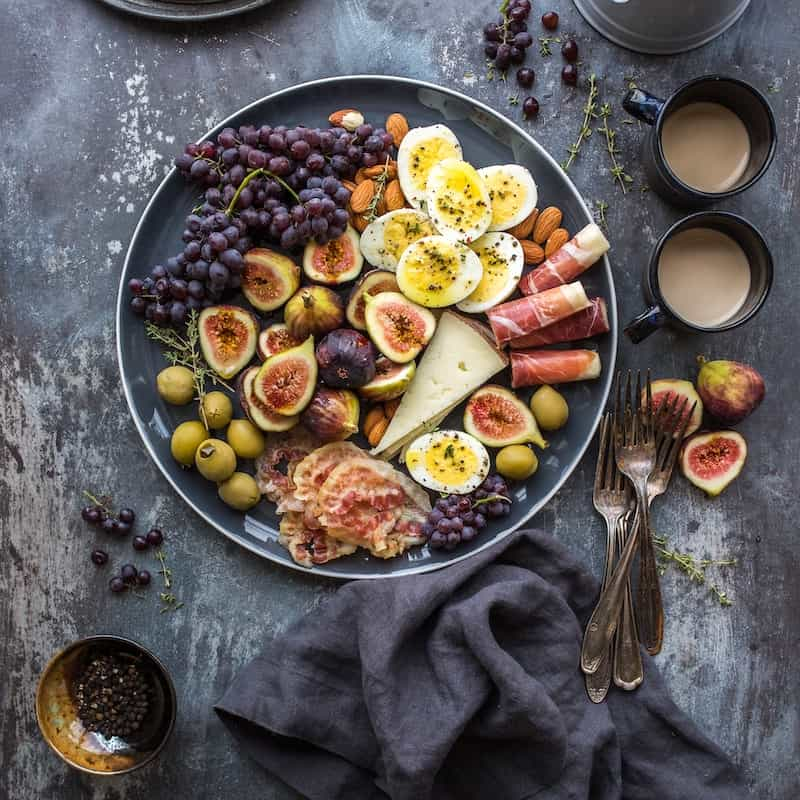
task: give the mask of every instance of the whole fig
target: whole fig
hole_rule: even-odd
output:
[[[290,338],[302,342],[310,335],[317,337],[337,328],[344,322],[344,306],[338,295],[329,288],[315,285],[302,288],[293,295],[284,308],[284,319]]]
[[[316,351],[316,357],[320,368],[319,373],[322,380],[326,385],[339,388],[359,388],[370,382],[376,376],[376,353],[372,342],[364,335],[356,331],[348,329],[339,329],[331,332],[318,344]]]
[[[316,392],[308,406],[302,414],[302,421],[306,428],[324,442],[338,441],[346,439],[358,430],[360,404],[358,399],[352,391],[345,389],[333,389],[321,386]]]
[[[708,361],[702,356],[698,356],[698,362],[701,366],[697,380],[697,387],[705,408],[710,415],[727,425],[733,425],[740,422],[756,409],[763,399],[765,392],[765,386],[762,376],[752,367],[740,362],[725,360]]]

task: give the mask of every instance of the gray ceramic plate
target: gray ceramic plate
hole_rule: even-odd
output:
[[[197,22],[216,19],[250,11],[268,4],[272,0],[100,0],[108,5],[131,14],[148,18],[169,21]]]
[[[393,77],[351,76],[310,82],[275,93],[240,110],[202,138],[215,134],[224,127],[250,123],[325,125],[328,114],[339,108],[356,107],[371,121],[382,122],[390,112],[402,112],[413,126],[446,123],[458,136],[466,158],[477,167],[513,162],[528,166],[538,182],[540,205],[556,205],[564,211],[564,225],[573,233],[591,221],[591,215],[572,183],[549,154],[526,132],[486,106],[456,92],[414,80]],[[193,408],[177,408],[163,403],[155,389],[155,376],[165,365],[158,347],[145,336],[141,320],[129,310],[126,282],[178,251],[184,219],[198,193],[173,170],[156,190],[136,227],[124,264],[117,309],[117,345],[124,390],[137,427],[150,454],[174,489],[197,513],[226,536],[261,556],[302,571],[277,542],[278,515],[266,500],[245,516],[228,508],[218,499],[215,488],[194,471],[183,471],[170,456],[170,433],[179,423],[193,416]],[[607,398],[614,368],[617,339],[617,315],[614,289],[609,262],[605,258],[583,275],[588,294],[604,296],[608,301],[612,332],[586,345],[598,349],[604,366],[601,379],[562,387],[570,406],[570,418],[565,428],[549,437],[550,447],[541,453],[538,473],[513,489],[512,515],[488,525],[472,543],[451,553],[418,548],[390,561],[357,554],[314,568],[316,573],[342,578],[386,577],[432,570],[472,555],[526,522],[557,492],[575,468],[591,440]],[[462,407],[447,421],[460,429]],[[503,372],[498,378],[501,383],[509,380]]]

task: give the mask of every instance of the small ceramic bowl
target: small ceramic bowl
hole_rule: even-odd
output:
[[[70,766],[87,773],[109,775],[127,773],[144,765],[156,757],[165,745],[173,729],[176,716],[176,696],[173,683],[164,665],[148,650],[132,640],[112,635],[96,635],[79,640],[69,645],[54,656],[45,667],[37,688],[36,701],[37,722],[48,745]],[[124,739],[117,737],[107,738],[85,729],[77,714],[73,685],[86,664],[94,657],[110,654],[123,661],[132,661],[149,676],[153,691],[150,707],[139,731]]]

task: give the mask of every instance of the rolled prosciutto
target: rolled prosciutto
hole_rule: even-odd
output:
[[[524,297],[496,306],[487,312],[490,324],[498,345],[503,345],[509,341],[531,333],[554,323],[590,306],[590,302],[580,281],[574,283],[554,288],[537,294]]]
[[[537,350],[515,351],[511,353],[512,388],[545,384],[558,384],[596,378],[601,374],[601,363],[599,354],[595,351],[583,349],[572,350]]]
[[[538,267],[523,277],[518,285],[523,294],[532,295],[573,281],[608,251],[610,245],[598,225],[591,223],[581,230]]]
[[[511,340],[509,344],[512,349],[521,349],[539,347],[546,345],[574,341],[589,338],[609,331],[609,326],[606,303],[603,298],[593,298],[589,307],[559,321],[524,336]]]

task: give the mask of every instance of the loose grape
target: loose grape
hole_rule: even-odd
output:
[[[541,20],[542,24],[546,29],[550,30],[554,30],[557,28],[559,20],[559,15],[554,11],[550,11],[543,14]]]
[[[532,68],[524,67],[517,70],[516,75],[517,84],[525,88],[529,88],[534,83],[535,77],[535,72]]]
[[[576,42],[572,39],[567,39],[563,44],[561,49],[562,55],[568,62],[575,62],[578,57],[578,47]]]
[[[540,106],[537,99],[532,96],[527,96],[523,102],[523,114],[526,119],[537,116],[538,115]]]
[[[562,80],[566,85],[576,86],[578,79],[578,68],[573,64],[568,64],[563,67],[561,74]]]

